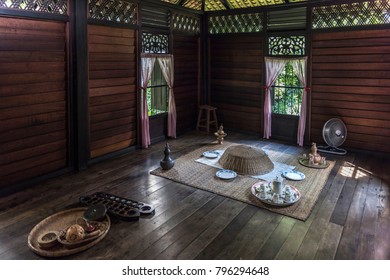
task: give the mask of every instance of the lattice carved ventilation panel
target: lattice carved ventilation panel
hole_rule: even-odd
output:
[[[369,25],[386,24],[390,24],[390,1],[386,0],[377,0],[373,1],[369,1],[357,3],[352,3],[319,7],[314,7],[312,13],[312,25],[313,29],[332,28],[345,27]]]
[[[41,12],[55,14],[67,15],[67,0],[0,0],[0,8],[6,8],[23,10]]]
[[[176,31],[199,34],[200,32],[200,19],[199,17],[185,14],[174,13],[172,16],[173,29]]]
[[[204,6],[205,11],[212,11],[221,10],[225,10],[226,8],[222,3],[221,1],[217,0],[206,0]],[[197,10],[202,10],[202,0],[186,0],[182,3],[183,7],[184,7]],[[173,1],[165,0],[167,2],[171,2]],[[180,3],[180,1],[179,1],[174,4]]]
[[[247,33],[258,32],[262,31],[263,26],[262,21],[262,15],[259,13],[254,13],[250,14],[223,15],[210,16],[208,20],[209,34],[230,33]]]
[[[183,6],[184,7],[197,10],[202,10],[209,11],[228,10],[233,9],[248,8],[277,5],[289,3],[303,2],[307,2],[309,0],[204,0],[204,7],[202,5],[203,0],[161,0],[161,1]]]
[[[90,17],[93,19],[122,23],[128,23],[136,25],[137,23],[137,4],[132,2],[117,0],[89,0],[89,7]]]
[[[142,52],[145,53],[168,53],[169,51],[169,39],[168,35],[164,34],[156,34],[148,33],[144,32],[142,35]]]
[[[268,38],[269,46],[269,55],[305,55],[305,36],[271,36]]]
[[[285,4],[285,0],[229,0],[231,1],[228,0],[232,8],[242,8],[255,7],[280,4]]]

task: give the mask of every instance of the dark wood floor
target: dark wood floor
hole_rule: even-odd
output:
[[[304,222],[181,184],[149,174],[150,171],[158,167],[165,143],[158,143],[145,150],[137,150],[128,155],[94,165],[80,173],[64,175],[7,197],[0,198],[0,259],[43,259],[28,248],[27,237],[31,229],[44,218],[59,211],[78,206],[78,197],[99,191],[103,191],[151,204],[156,207],[155,215],[143,218],[136,222],[126,222],[113,219],[109,233],[101,242],[86,251],[70,256],[65,259],[306,259],[390,259],[390,243],[389,158],[363,153],[348,153],[345,157],[333,156],[336,163],[309,219]],[[213,142],[214,138],[203,133],[192,132],[169,141],[175,158],[208,142]],[[272,145],[280,150],[287,149],[288,145],[259,139],[253,136],[230,133],[226,139],[232,142],[256,143],[262,146]]]

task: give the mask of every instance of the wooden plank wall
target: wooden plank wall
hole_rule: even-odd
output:
[[[199,41],[198,36],[193,36],[179,35],[175,34],[173,37],[173,48],[175,72],[174,92],[176,105],[177,117],[177,133],[184,132],[189,130],[195,128],[197,117],[198,90],[199,88],[199,76],[198,72],[199,66]]]
[[[136,30],[120,28],[92,25],[88,25],[88,32],[89,58],[89,102],[90,124],[90,144],[91,158],[93,158],[124,149],[136,145],[137,119],[137,87]]]
[[[213,37],[209,39],[210,57],[210,94],[211,104],[217,107],[218,121],[224,125],[225,131],[231,129],[253,133],[260,134],[262,130],[262,98],[263,94],[262,85],[263,61],[262,39],[259,34],[248,34],[244,35],[227,35],[223,37]]]
[[[54,22],[34,20],[0,17],[0,161],[0,187],[9,186],[45,174],[59,170],[66,167],[68,163],[67,118],[67,102],[68,98],[67,83],[67,59],[66,26],[64,22]]]
[[[346,124],[348,132],[345,147],[383,152],[390,152],[390,29],[384,30],[372,30],[326,33],[314,33],[312,41],[312,83],[311,114],[311,140],[322,143],[322,127],[327,120],[334,117],[341,118]]]

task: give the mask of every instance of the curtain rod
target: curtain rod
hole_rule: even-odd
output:
[[[140,56],[143,57],[173,57],[173,55],[171,54],[163,54],[147,53],[141,53]]]

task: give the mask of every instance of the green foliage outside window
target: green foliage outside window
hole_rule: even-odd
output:
[[[288,62],[285,67],[276,80],[272,88],[272,112],[277,114],[294,115],[300,115],[300,104],[301,106],[303,88],[290,62]]]
[[[159,63],[156,62],[153,70],[151,78],[148,83],[148,85],[146,97],[149,110],[148,111],[149,116],[157,115],[162,113],[166,113],[168,110],[168,87],[164,77],[163,76]]]

